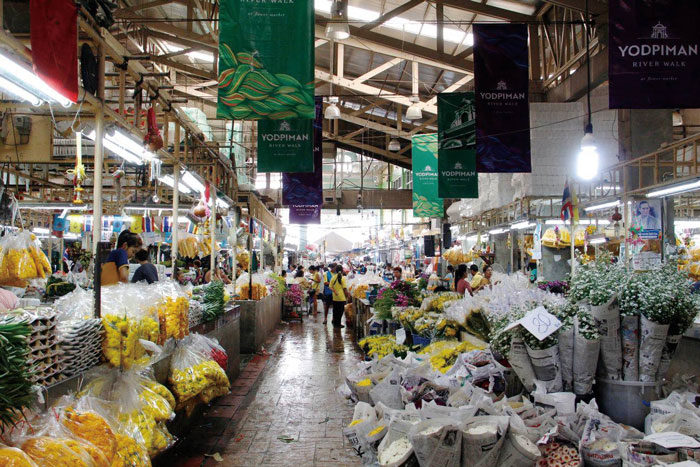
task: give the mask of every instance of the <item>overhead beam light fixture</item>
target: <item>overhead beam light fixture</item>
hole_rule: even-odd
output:
[[[50,86],[30,70],[19,64],[3,53],[0,53],[0,88],[17,97],[34,105],[39,105],[43,102],[52,103],[57,103],[64,107],[69,107],[73,103]]]
[[[338,97],[332,96],[328,98],[329,105],[326,108],[324,112],[324,117],[331,120],[340,119],[340,110],[337,105]]]
[[[693,181],[684,183],[653,191],[649,192],[646,196],[649,198],[663,197],[687,192],[694,191],[700,189],[700,179],[698,179]]]
[[[332,40],[344,40],[349,38],[350,34],[348,22],[348,7],[347,0],[334,0],[331,6],[330,15],[330,19],[327,24],[326,31],[326,37]]]
[[[170,175],[164,175],[160,177],[157,179],[174,190],[175,186],[174,178]],[[191,192],[190,188],[181,183],[178,183],[178,189],[181,193],[186,194],[190,194]]]
[[[190,171],[185,171],[182,175],[182,182],[189,188],[198,193],[203,193],[205,189],[204,184],[197,179]]]
[[[527,221],[528,220],[516,223],[515,223],[511,225],[511,229],[518,230],[534,227],[537,224]]]
[[[618,200],[607,202],[602,203],[590,206],[584,208],[586,212],[600,210],[610,208],[617,207],[621,205],[621,202],[618,198]]]
[[[103,138],[103,143],[104,147],[123,159],[127,162],[137,165],[142,165],[147,161],[157,160],[155,154],[147,151],[143,145],[132,138],[121,130],[113,127],[111,130],[105,131]],[[82,132],[86,137],[93,141],[97,140],[95,129],[89,128]]]
[[[392,152],[397,152],[401,150],[401,145],[397,138],[392,138],[389,143],[387,149]]]

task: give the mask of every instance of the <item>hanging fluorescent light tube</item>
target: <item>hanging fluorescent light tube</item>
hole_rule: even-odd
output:
[[[591,245],[600,244],[605,243],[607,240],[605,236],[597,236],[589,239],[588,243]]]
[[[12,82],[0,76],[0,88],[17,97],[35,106],[39,106],[42,102],[42,100],[35,96],[35,95],[16,85]]]
[[[617,200],[603,203],[594,205],[587,207],[584,208],[586,212],[599,210],[616,207],[621,205],[621,203],[619,199]]]
[[[532,223],[526,220],[521,222],[515,223],[510,226],[512,230],[513,229],[518,230],[533,227],[537,224],[533,223]]]
[[[157,179],[174,190],[175,186],[174,179],[171,175],[163,175]],[[181,193],[190,195],[191,191],[188,187],[181,183],[178,183],[178,189]]]
[[[646,196],[649,198],[662,197],[686,192],[693,191],[700,189],[700,179],[694,181],[673,186],[649,192]]]
[[[44,203],[32,202],[26,203],[20,203],[19,206],[20,209],[38,210],[45,210],[49,211],[58,210],[73,210],[82,211],[87,210],[87,205],[72,205],[63,203],[59,204]]]
[[[143,161],[141,157],[133,153],[117,143],[114,140],[109,138],[108,133],[105,133],[105,137],[103,137],[103,145],[105,149],[107,149],[123,159],[127,162],[137,165],[143,165]],[[96,134],[95,130],[92,130],[83,134],[92,141],[96,141]]]
[[[564,225],[565,223],[563,220],[559,219],[548,219],[550,220],[546,220],[545,224],[548,225]]]
[[[684,220],[674,220],[674,227],[680,229],[689,229],[700,228],[700,221]]]
[[[579,221],[579,225],[596,225],[596,221],[595,219],[584,219],[586,220],[581,220]],[[597,219],[597,224],[600,226],[605,226],[610,224],[611,223],[609,220],[605,219],[599,219],[598,221]]]
[[[509,231],[511,229],[507,228],[498,228],[489,231],[489,234],[494,235],[505,233]]]
[[[128,135],[117,129],[112,135],[109,131],[105,133],[105,139],[113,142],[143,160],[152,160],[156,158],[154,154],[146,150],[142,144],[136,141]]]
[[[7,80],[31,94],[37,99],[51,103],[55,102],[64,107],[69,107],[73,103],[47,84],[35,74],[4,54],[0,52],[0,75]],[[19,95],[17,95],[23,99],[33,101]],[[15,93],[10,89],[4,88],[10,92]]]
[[[49,234],[50,232],[51,231],[47,228],[35,227],[32,231],[37,234]]]
[[[200,193],[204,192],[205,188],[203,183],[198,180],[191,172],[185,171],[182,176],[182,182],[188,187],[194,191]]]
[[[223,209],[228,209],[230,208],[230,204],[225,200],[221,198],[217,197],[216,202],[217,207],[219,207]]]

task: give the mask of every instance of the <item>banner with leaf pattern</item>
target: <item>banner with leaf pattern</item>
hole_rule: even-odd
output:
[[[274,120],[300,118],[313,120],[314,116],[314,0],[222,0],[220,4],[219,63],[217,118],[248,120],[270,119]]]
[[[443,217],[444,213],[443,200],[438,197],[438,134],[429,134],[413,135],[412,140],[413,206],[413,215],[417,217]]]

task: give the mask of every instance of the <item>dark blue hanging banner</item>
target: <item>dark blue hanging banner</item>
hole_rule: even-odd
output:
[[[282,173],[283,186],[282,197],[282,204],[289,206],[290,214],[289,223],[294,224],[320,224],[320,214],[323,201],[322,176],[322,124],[323,118],[322,97],[316,95],[315,100],[316,114],[313,123],[313,130],[314,142],[313,147],[314,171],[307,173]]]
[[[527,24],[474,24],[475,105],[476,111],[476,170],[482,173],[504,173],[531,172],[531,162],[529,122],[529,65]]]
[[[651,109],[700,108],[700,38],[697,21],[700,16],[700,0],[611,0],[609,6],[609,108]]]

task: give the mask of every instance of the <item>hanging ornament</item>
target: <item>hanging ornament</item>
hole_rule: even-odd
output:
[[[144,143],[150,151],[155,152],[162,148],[164,143],[157,125],[156,115],[155,110],[152,105],[147,111],[147,133],[144,139]]]
[[[82,205],[84,202],[81,197],[84,190],[82,187],[82,183],[86,176],[85,172],[85,168],[82,162],[82,133],[78,132],[76,135],[76,160],[75,167],[66,172],[69,177],[71,176],[74,189],[73,204]]]

